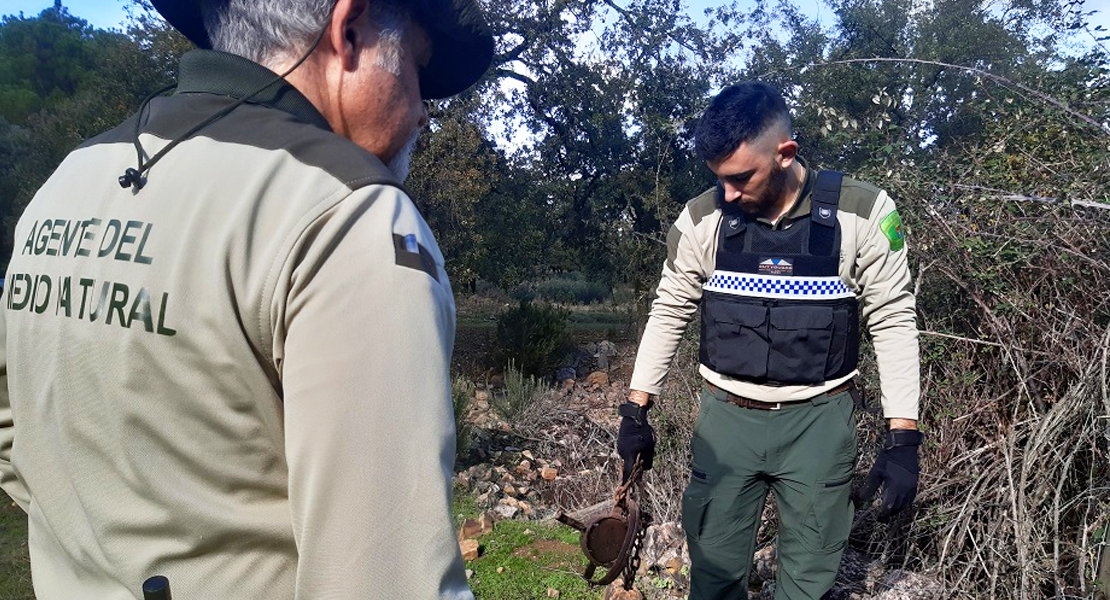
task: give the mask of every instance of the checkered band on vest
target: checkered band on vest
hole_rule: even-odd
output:
[[[782,299],[827,299],[854,298],[854,294],[839,277],[793,277],[739,273],[726,271],[715,271],[713,275],[704,285],[705,290],[739,296]]]

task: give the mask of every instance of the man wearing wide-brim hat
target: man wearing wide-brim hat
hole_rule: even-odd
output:
[[[453,298],[436,241],[402,186],[415,136],[428,119],[422,100],[452,96],[477,83],[491,63],[494,42],[473,0],[153,0],[156,9],[201,49],[185,54],[174,94],[151,99],[129,120],[71,152],[19,220],[0,318],[0,485],[28,515],[32,577],[37,598],[136,599],[146,578],[164,574],[178,600],[252,598],[471,598],[452,525],[449,500],[455,437],[448,369],[455,327]]]

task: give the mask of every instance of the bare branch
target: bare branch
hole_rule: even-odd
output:
[[[498,68],[493,71],[495,76],[517,80],[528,85],[535,85],[536,81],[526,75],[508,69]]]
[[[1001,200],[1024,202],[1037,202],[1049,204],[1066,204],[1088,208],[1093,208],[1103,210],[1110,210],[1110,202],[1075,200],[1070,200],[1061,198],[1019,194],[993,188],[982,186],[962,184],[952,184],[954,188],[991,192],[997,198]]]
[[[1101,123],[1090,117],[1069,107],[1060,100],[1022,84],[998,75],[990,73],[981,69],[937,61],[908,58],[892,58],[877,57],[873,58],[844,59],[806,65],[801,69],[838,65],[872,63],[898,63],[921,64],[960,70],[972,73],[993,81],[1005,87],[1024,93],[1061,110],[1087,124],[1099,129],[1104,134],[1110,136],[1110,124]]]
[[[921,330],[919,334],[950,339],[971,343],[985,345],[1007,349],[1035,355],[1048,356],[1053,356],[1049,353],[1027,349],[992,341],[975,339],[932,331]]]

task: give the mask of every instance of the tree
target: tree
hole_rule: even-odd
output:
[[[176,58],[191,45],[140,5],[127,35],[94,29],[84,20],[70,14],[64,7],[47,9],[36,18],[9,16],[0,21],[0,156],[12,156],[12,160],[0,161],[0,220],[4,225],[0,242],[0,265],[6,265],[11,249],[11,233],[23,208],[66,155],[83,141],[119,123],[136,110],[144,97],[171,82]]]

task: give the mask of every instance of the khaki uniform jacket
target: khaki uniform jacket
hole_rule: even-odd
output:
[[[448,368],[455,330],[454,303],[439,250],[426,224],[396,179],[375,157],[335,134],[303,95],[282,82],[174,147],[149,172],[142,190],[122,189],[116,178],[136,163],[135,118],[75,149],[40,190],[18,222],[0,321],[0,485],[27,512],[33,582],[38,599],[110,599],[139,598],[144,578],[166,574],[175,597],[187,599],[368,598],[471,598],[453,529],[450,500],[455,438]],[[180,86],[172,97],[155,99],[141,116],[142,148],[150,157],[193,126],[276,77],[251,61],[217,52],[196,51],[182,58]]]
[[[837,216],[842,238],[838,275],[861,301],[861,318],[873,340],[879,371],[884,415],[888,418],[918,419],[919,411],[919,354],[913,290],[901,230],[894,203],[885,192],[873,186],[845,177]],[[702,296],[702,287],[714,271],[722,211],[718,208],[715,187],[688,202],[667,236],[668,254],[639,349],[630,388],[658,395],[687,323],[693,319]],[[730,377],[700,365],[700,374],[709,382],[735,394],[765,402],[785,402],[805,400],[835,387],[856,374],[817,385],[762,385]],[[784,228],[809,214],[816,175],[799,156],[807,175],[793,206],[776,224],[760,219],[763,226]]]

